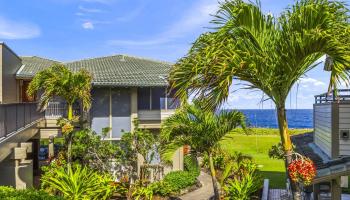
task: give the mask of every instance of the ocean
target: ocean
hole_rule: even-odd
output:
[[[238,110],[244,113],[247,119],[247,123],[252,127],[278,128],[278,124],[277,119],[276,110],[272,109],[245,109],[241,110]],[[289,109],[291,110],[287,110],[287,115],[288,127],[291,128],[313,128],[313,110],[311,109]]]

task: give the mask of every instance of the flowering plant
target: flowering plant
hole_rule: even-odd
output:
[[[289,175],[292,181],[302,183],[305,185],[309,185],[313,182],[312,181],[316,175],[316,168],[312,160],[306,157],[299,155],[297,158],[292,161],[292,162],[288,167]]]

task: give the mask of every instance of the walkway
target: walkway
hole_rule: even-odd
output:
[[[202,187],[196,190],[179,197],[182,200],[207,200],[211,197],[213,196],[214,192],[213,192],[211,176],[201,171],[200,175],[199,175],[198,179],[202,185]]]

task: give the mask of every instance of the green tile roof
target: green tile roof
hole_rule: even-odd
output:
[[[93,74],[93,84],[97,86],[116,86],[133,87],[167,86],[167,83],[165,79],[167,77],[172,65],[171,63],[124,55],[114,55],[116,56],[111,56],[95,58],[63,63],[69,68],[74,71],[84,68]],[[60,62],[34,56],[32,57],[21,57],[23,66],[16,74],[16,78],[31,78],[38,72],[48,67],[56,62]]]

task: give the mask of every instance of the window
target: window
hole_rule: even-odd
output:
[[[150,108],[150,88],[138,88],[138,98],[137,96],[138,104],[138,110],[149,110]]]
[[[151,89],[152,101],[152,110],[156,110],[165,109],[165,88],[153,88]]]

